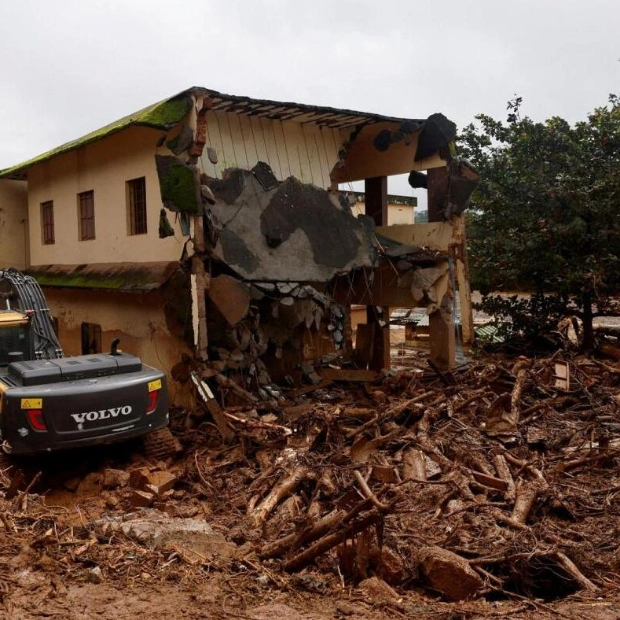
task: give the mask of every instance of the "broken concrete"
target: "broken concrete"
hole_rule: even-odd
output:
[[[314,186],[304,184],[292,177],[277,186],[270,182],[268,172],[263,165],[258,176],[251,171],[237,169],[229,171],[225,180],[208,180],[217,201],[210,208],[218,227],[217,241],[212,249],[212,254],[237,272],[241,277],[252,280],[292,282],[327,282],[340,271],[349,271],[357,267],[371,265],[373,254],[369,230],[357,219],[333,203],[327,191]]]
[[[248,313],[250,301],[250,290],[249,286],[230,276],[223,274],[210,280],[208,292],[208,296],[231,327],[236,326]]]
[[[227,541],[223,535],[214,531],[206,521],[192,518],[172,518],[157,510],[150,509],[144,509],[139,512],[118,518],[109,518],[96,524],[105,533],[119,531],[152,549],[159,549],[169,551],[175,551],[189,563],[203,562],[218,558],[222,560],[232,559],[236,550],[236,545]]]

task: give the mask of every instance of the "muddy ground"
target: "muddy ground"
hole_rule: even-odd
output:
[[[171,427],[183,449],[172,458],[148,459],[139,441],[106,448],[5,462],[0,479],[0,618],[172,618],[446,618],[620,618],[620,364],[571,356],[531,359],[471,358],[468,365],[443,375],[430,371],[424,353],[398,348],[393,361],[402,368],[373,381],[339,380],[287,390],[270,402],[246,403],[222,393],[225,417],[234,437],[225,443],[207,408],[199,412],[174,411]],[[449,563],[429,568],[428,556],[446,552]],[[569,386],[558,382],[558,362],[569,371]]]

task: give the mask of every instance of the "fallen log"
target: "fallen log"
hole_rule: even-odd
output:
[[[511,403],[510,408],[511,420],[515,427],[518,426],[520,414],[519,405],[525,383],[530,365],[530,360],[521,360],[515,364],[512,371],[516,376],[516,381],[511,396]]]
[[[196,388],[198,393],[204,402],[207,409],[211,415],[224,441],[229,443],[235,436],[234,430],[230,428],[216,399],[209,386],[204,379],[200,379],[195,371],[191,371],[190,375],[192,381]]]
[[[500,454],[495,456],[494,463],[500,478],[506,482],[507,487],[504,495],[507,500],[514,500],[516,491],[515,484],[510,469],[504,456]]]
[[[385,504],[381,503],[371,490],[366,482],[358,470],[353,471],[355,478],[362,490],[363,495],[372,502],[372,503],[379,511],[384,512],[389,510],[390,506]]]
[[[310,478],[310,472],[308,468],[304,466],[297,466],[293,471],[277,484],[272,489],[266,497],[260,502],[251,515],[256,525],[261,525],[265,521],[267,517],[283,499],[286,496],[296,489],[299,484],[304,480]]]
[[[575,564],[563,553],[558,551],[554,554],[558,562],[566,572],[570,574],[573,578],[582,588],[591,592],[595,592],[599,591],[599,588],[582,574]]]
[[[413,448],[408,448],[403,454],[402,468],[403,472],[403,480],[411,480],[426,481],[427,479],[426,466],[424,453],[420,450]]]
[[[542,489],[540,481],[526,482],[521,480],[517,483],[516,490],[516,495],[515,502],[512,513],[512,520],[521,525],[525,525],[532,508],[536,500]]]
[[[295,571],[300,570],[312,562],[321,555],[340,544],[346,539],[356,534],[381,521],[383,517],[378,511],[374,510],[368,514],[365,515],[343,527],[337,531],[327,535],[318,540],[305,550],[283,563],[283,568],[288,571]]]
[[[264,546],[258,555],[262,559],[267,559],[281,556],[292,548],[299,548],[323,536],[336,527],[341,523],[346,515],[345,511],[336,509],[325,516],[315,523],[302,529],[301,531],[296,531],[278,540]]]

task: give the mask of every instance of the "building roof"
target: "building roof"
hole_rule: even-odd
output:
[[[192,104],[192,94],[210,98],[213,104],[212,110],[218,111],[299,123],[309,123],[337,129],[350,129],[380,122],[390,122],[401,123],[406,121],[421,124],[424,120],[400,118],[331,107],[258,99],[245,96],[227,95],[214,90],[201,87],[192,87],[174,96],[149,106],[90,133],[16,165],[0,171],[0,178],[24,179],[28,168],[36,164],[42,163],[56,156],[87,145],[132,126],[141,126],[164,130],[172,128],[184,118]]]
[[[35,278],[41,286],[60,288],[73,288],[105,290],[123,292],[141,293],[160,288],[172,275],[179,267],[179,262],[116,263],[72,265],[47,265],[33,266],[26,270],[27,274]]]
[[[156,129],[169,129],[184,118],[191,106],[191,100],[188,95],[189,91],[185,91],[169,99],[154,104],[83,136],[14,166],[0,171],[0,178],[22,179],[26,177],[25,173],[28,168],[36,164],[42,163],[56,156],[76,149],[85,146],[131,126],[144,126]]]

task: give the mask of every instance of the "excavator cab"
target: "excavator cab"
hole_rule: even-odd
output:
[[[32,358],[32,344],[30,334],[30,321],[28,316],[19,311],[7,310],[0,310],[0,374],[5,374],[9,363]]]

